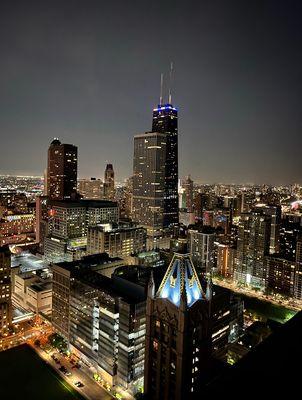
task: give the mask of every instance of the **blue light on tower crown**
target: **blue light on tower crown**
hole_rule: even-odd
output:
[[[187,305],[190,307],[198,300],[205,298],[199,280],[192,262],[188,255],[179,255],[175,254],[173,258],[157,293],[157,297],[166,298],[178,307],[180,304],[181,294],[184,288],[185,290]]]

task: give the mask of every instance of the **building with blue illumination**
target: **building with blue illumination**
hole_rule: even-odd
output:
[[[166,228],[179,222],[178,207],[178,110],[171,104],[160,104],[153,111],[152,132],[157,132],[166,134],[166,150],[165,173],[164,209],[163,219],[164,227]]]
[[[177,306],[180,306],[181,296],[182,292],[185,292],[187,305],[189,308],[198,300],[206,299],[204,294],[197,275],[190,257],[174,255],[173,260],[165,275],[157,294],[159,298],[167,299]]]
[[[212,293],[212,288],[210,283],[203,289],[189,254],[181,254],[175,253],[156,294],[153,279],[150,280],[147,299],[146,320],[145,380],[144,387],[148,399],[160,399],[164,400],[173,399],[178,400],[187,399],[200,392],[210,365],[211,355],[211,323],[210,312]]]

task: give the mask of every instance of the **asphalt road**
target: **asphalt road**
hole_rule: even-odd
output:
[[[42,359],[44,359],[58,374],[81,394],[81,395],[89,400],[110,400],[114,397],[107,392],[96,382],[82,371],[82,369],[71,369],[72,365],[69,360],[60,354],[55,352],[55,351],[48,354],[42,349],[31,344],[32,346]],[[72,372],[70,376],[64,375],[59,369],[63,365],[68,371]],[[58,364],[52,359],[51,354],[55,353],[61,364]],[[80,381],[85,385],[81,388],[76,387],[74,383]]]

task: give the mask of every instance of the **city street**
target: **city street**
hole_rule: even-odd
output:
[[[220,278],[219,279],[214,277],[213,279],[213,283],[220,286],[227,288],[235,292],[248,296],[257,298],[257,299],[269,302],[278,306],[282,306],[296,311],[300,311],[302,307],[302,302],[294,299],[285,299],[280,296],[276,295],[275,296],[271,295],[267,295],[260,291],[256,291],[251,288],[245,287],[241,287],[237,286],[237,284],[230,280],[225,278],[224,279]]]
[[[20,331],[7,336],[0,337],[0,350],[6,350],[24,343],[30,339],[36,340],[35,339],[39,338],[47,337],[53,330],[51,326],[47,325],[39,325],[33,326],[27,322],[20,324],[19,329]]]
[[[113,398],[110,394],[101,387],[91,376],[91,378],[81,369],[83,368],[78,369],[76,368],[72,369],[73,364],[71,364],[69,359],[61,354],[54,350],[49,353],[47,353],[39,347],[35,346],[31,340],[29,343],[38,354],[44,360],[67,382],[84,397],[90,400],[109,400]],[[69,376],[67,376],[62,372],[58,369],[63,366],[72,374]],[[84,386],[80,388],[75,386],[75,382],[79,382],[80,381]],[[56,363],[52,357],[53,353],[59,361],[60,364]]]
[[[120,394],[123,391],[119,390],[119,394],[114,393],[110,394],[111,387],[104,388],[100,382],[95,381],[92,375],[92,371],[84,365],[81,365],[81,368],[73,368],[75,363],[71,363],[72,357],[68,357],[58,352],[58,350],[51,348],[50,352],[40,348],[47,345],[49,335],[54,332],[52,326],[44,323],[37,323],[33,321],[26,321],[16,326],[17,332],[11,334],[0,338],[0,351],[15,347],[25,343],[29,344],[43,360],[47,362],[59,375],[84,397],[90,400],[109,400],[113,398],[123,399],[124,398],[130,399],[132,397],[127,393]],[[58,369],[63,366],[72,374],[68,376]],[[77,382],[81,382],[84,387],[78,387],[74,384]],[[34,344],[38,339],[40,343],[40,347]],[[53,355],[59,362],[58,364],[52,357]]]

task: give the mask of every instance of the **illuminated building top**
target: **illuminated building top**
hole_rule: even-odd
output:
[[[154,112],[165,111],[170,110],[177,111],[177,108],[172,106],[171,104],[167,104],[163,105],[159,104],[161,105],[158,105],[158,107],[153,109]]]
[[[198,300],[207,299],[200,284],[197,274],[189,254],[179,254],[175,253],[157,293],[156,297],[161,298],[166,298],[177,306],[180,305],[181,296],[183,292],[185,293],[187,306],[190,307]]]

